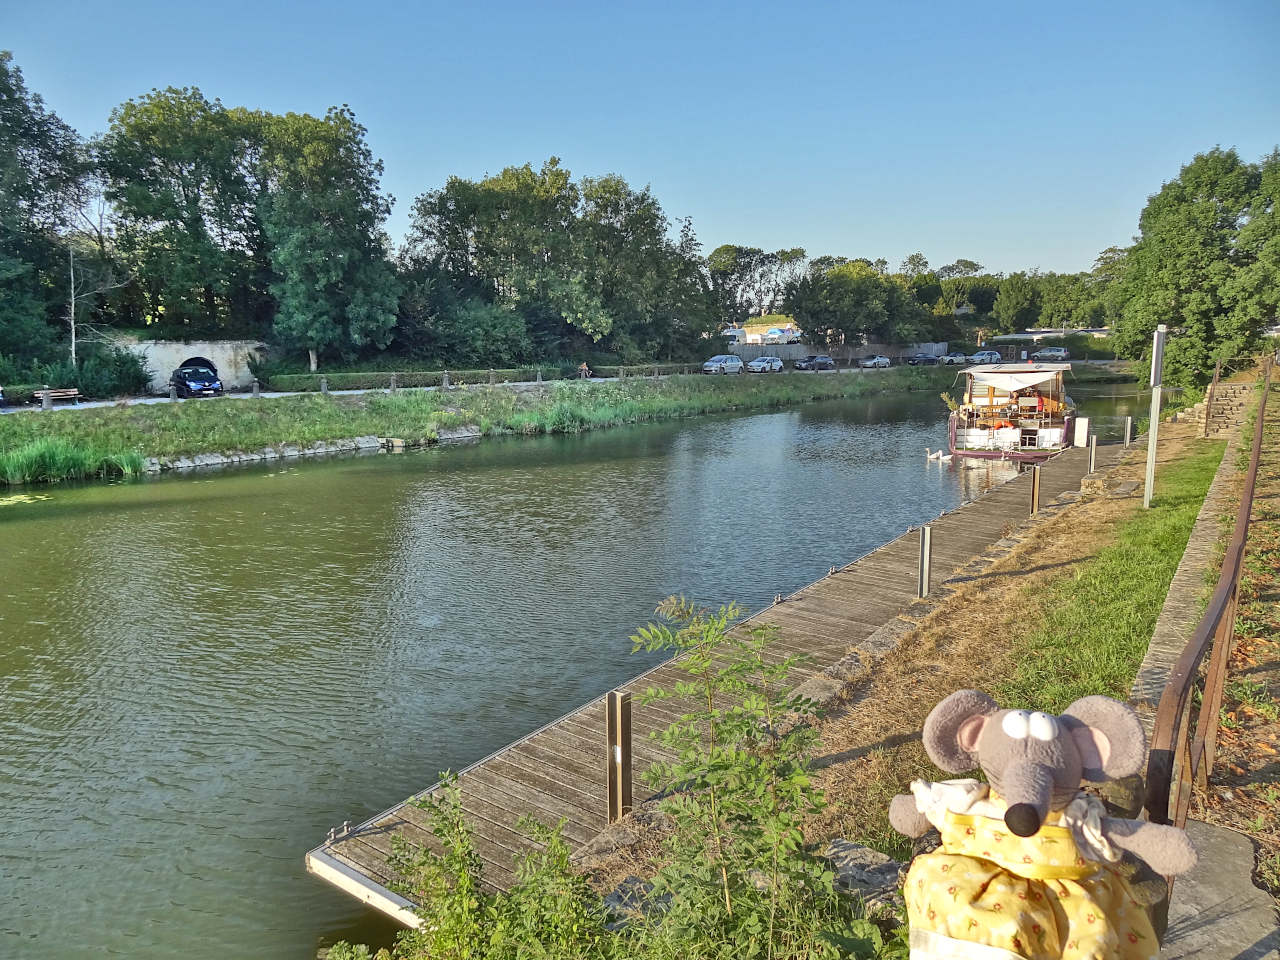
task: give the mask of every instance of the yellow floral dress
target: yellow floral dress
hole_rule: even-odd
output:
[[[1160,948],[1146,912],[1132,897],[1127,881],[1111,867],[1120,855],[1100,833],[1101,802],[1082,793],[1063,811],[1052,811],[1039,831],[1026,839],[1011,833],[1003,821],[1005,804],[983,784],[970,780],[912,784],[918,807],[941,833],[942,845],[937,851],[917,857],[909,870],[904,893],[910,921],[911,960],[1155,960]]]

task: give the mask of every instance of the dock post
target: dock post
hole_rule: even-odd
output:
[[[1096,468],[1096,443],[1097,439],[1096,434],[1091,434],[1089,438],[1088,473],[1091,474],[1095,472]]]
[[[1035,464],[1032,469],[1030,516],[1034,517],[1039,512],[1040,500],[1040,491],[1041,465]]]
[[[252,394],[253,398],[258,399],[260,396],[260,381],[255,377],[252,383]]]
[[[931,571],[931,525],[926,524],[919,527],[919,546],[920,550],[919,557],[918,598],[922,599],[928,596],[930,591]]]
[[[606,697],[607,731],[607,802],[609,823],[616,823],[632,810],[631,698],[631,694],[614,690]]]
[[[1126,416],[1125,420],[1124,435],[1124,446],[1126,449],[1130,447],[1132,442],[1132,436],[1133,416]]]
[[[320,390],[323,395],[327,396],[329,392],[327,377],[322,376],[320,380]]]
[[[448,390],[450,387],[449,373],[445,369],[442,374],[441,383],[441,390]]]

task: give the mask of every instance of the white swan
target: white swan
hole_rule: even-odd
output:
[[[926,460],[936,460],[941,459],[943,455],[943,450],[933,451],[930,448],[926,447]]]

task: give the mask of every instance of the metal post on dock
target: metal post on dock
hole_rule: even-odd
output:
[[[328,385],[327,377],[322,376],[320,380],[320,390],[322,394],[327,396],[329,392]]]
[[[919,527],[919,543],[918,598],[922,599],[928,596],[930,591],[931,571],[931,554],[932,550],[931,533],[931,525],[926,524]]]
[[[1091,434],[1089,438],[1088,473],[1091,474],[1095,472],[1096,468],[1096,445],[1097,439],[1096,434]]]
[[[1037,464],[1032,467],[1030,516],[1034,517],[1038,514],[1040,505],[1040,490],[1041,466]]]
[[[1130,447],[1132,442],[1132,438],[1133,416],[1125,416],[1124,437],[1124,446],[1126,449]]]
[[[607,752],[607,806],[609,823],[619,822],[632,808],[631,700],[631,694],[612,690],[606,697]]]
[[[1152,390],[1148,439],[1148,450],[1144,488],[1144,509],[1150,507],[1153,493],[1161,402],[1163,350],[1168,327],[1164,324],[1159,324],[1153,335],[1152,366],[1150,383]]]
[[[256,399],[260,397],[260,381],[255,377],[252,382],[252,397]]]

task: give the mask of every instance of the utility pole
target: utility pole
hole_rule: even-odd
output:
[[[1159,324],[1153,336],[1152,361],[1150,384],[1152,392],[1151,397],[1150,420],[1144,494],[1144,509],[1151,507],[1155,471],[1158,431],[1161,403],[1163,350],[1168,327],[1164,324]]]

